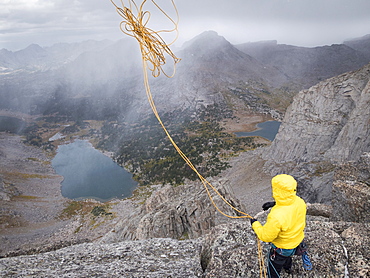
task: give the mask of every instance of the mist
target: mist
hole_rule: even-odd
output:
[[[176,46],[180,46],[185,42],[202,32],[210,30],[216,31],[234,44],[266,40],[277,40],[281,44],[290,44],[298,46],[312,47],[340,43],[347,39],[359,37],[370,32],[369,28],[370,24],[370,2],[365,0],[328,0],[324,1],[314,0],[285,0],[263,1],[246,0],[218,1],[205,0],[201,1],[175,1],[179,15],[179,37]],[[33,43],[46,47],[58,43],[71,43],[89,40],[118,40],[126,37],[119,29],[121,18],[110,1],[76,1],[72,4],[67,5],[62,1],[55,0],[49,1],[27,1],[15,0],[0,3],[0,49],[4,48],[14,51],[22,49]],[[171,29],[173,24],[168,25],[159,11],[148,2],[144,7],[144,11],[150,11],[152,15],[150,25],[154,30]],[[157,2],[172,18],[176,19],[176,14],[170,0]]]

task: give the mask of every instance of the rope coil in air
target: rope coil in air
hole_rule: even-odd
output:
[[[154,31],[147,26],[151,16],[149,11],[143,11],[143,7],[147,0],[143,0],[139,7],[134,0],[128,0],[129,7],[125,6],[122,0],[121,1],[122,7],[117,6],[113,0],[110,0],[115,7],[117,12],[123,19],[120,24],[120,28],[123,33],[136,39],[139,43],[142,59],[144,82],[147,97],[153,112],[173,146],[186,163],[198,176],[205,188],[211,202],[218,212],[229,218],[253,218],[253,217],[237,209],[209,182],[201,175],[193,164],[177,145],[167,130],[158,113],[151,93],[148,77],[148,71],[149,69],[154,77],[158,77],[161,72],[166,76],[170,78],[174,76],[176,71],[176,65],[181,60],[171,51],[170,46],[177,40],[178,34],[178,21],[179,15],[174,0],[170,0],[175,11],[177,17],[176,21],[171,18],[154,0],[150,0],[174,26],[171,30],[166,30]],[[240,214],[235,216],[224,213],[216,204],[210,190],[213,190],[221,199],[225,203],[234,211]],[[266,277],[266,271],[264,266],[263,253],[260,241],[257,237],[258,254],[260,270],[260,277]],[[166,56],[172,58],[174,65],[174,69],[172,75],[168,75],[161,67],[166,64]],[[171,43],[167,44],[165,42],[159,34],[162,33],[170,33],[175,31],[176,37]],[[137,14],[135,16],[132,9],[135,9]]]

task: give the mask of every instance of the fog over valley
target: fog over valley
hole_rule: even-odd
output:
[[[289,98],[301,89],[311,86],[327,78],[361,67],[369,61],[368,36],[338,45],[310,48],[281,45],[271,41],[233,45],[215,32],[208,31],[194,38],[175,54],[182,59],[178,66],[176,76],[171,79],[162,77],[150,81],[157,105],[167,111],[174,110],[178,107],[195,107],[199,103],[207,104],[220,101],[223,93],[239,87],[241,82],[253,81],[245,86],[254,92],[252,101],[255,106],[259,99],[270,102],[266,93],[270,91],[279,94],[278,90],[285,90]],[[134,40],[128,38],[116,42],[106,41],[90,41],[72,44],[58,44],[44,48],[34,44],[22,50],[14,52],[3,49],[0,53],[1,73],[0,77],[1,109],[12,109],[31,114],[53,113],[61,109],[67,109],[71,105],[87,105],[80,112],[84,118],[105,118],[104,113],[127,114],[132,110],[150,114],[143,88],[140,55],[137,44]],[[283,112],[287,104],[269,104],[274,108]],[[281,102],[289,102],[285,94],[281,94]],[[73,98],[73,104],[67,103]]]

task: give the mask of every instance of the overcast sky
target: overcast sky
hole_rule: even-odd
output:
[[[175,0],[180,16],[178,46],[204,31],[213,30],[234,44],[275,39],[280,43],[311,47],[336,43],[341,43],[347,39],[359,37],[370,33],[370,0]],[[116,40],[126,37],[119,29],[120,16],[116,12],[114,7],[109,0],[0,0],[0,49],[4,48],[14,51],[27,47],[30,43],[36,43],[42,46],[48,46],[60,42],[78,42],[90,39],[101,40],[105,39]],[[149,4],[147,10],[153,13],[150,26],[155,28],[158,22],[166,23],[161,17],[156,17],[157,11]],[[170,14],[174,15],[170,0],[160,0],[156,1]],[[121,5],[119,0],[115,0],[117,4]]]

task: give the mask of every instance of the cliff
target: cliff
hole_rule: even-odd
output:
[[[161,187],[152,189],[153,193],[145,202],[145,204],[141,206],[140,213],[134,214],[129,217],[121,217],[111,230],[98,241],[102,243],[109,243],[132,239],[139,240],[154,238],[195,239],[209,232],[215,226],[225,223],[229,220],[217,212],[209,200],[206,190],[200,182],[195,182],[175,187],[168,185]],[[232,204],[242,210],[244,210],[239,201],[232,193],[231,189],[224,183],[214,180],[213,185],[217,187],[220,193]],[[230,215],[235,215],[234,211],[227,206],[218,196],[214,196],[214,200],[218,207],[224,212]]]
[[[359,70],[343,74],[320,83],[306,90],[300,91],[294,98],[292,104],[288,108],[277,135],[270,148],[263,154],[263,158],[268,161],[264,167],[272,174],[283,171],[288,172],[298,177],[300,184],[299,191],[312,202],[330,202],[331,196],[331,187],[335,165],[349,161],[357,161],[363,153],[370,150],[370,108],[369,104],[370,96],[370,63]]]

